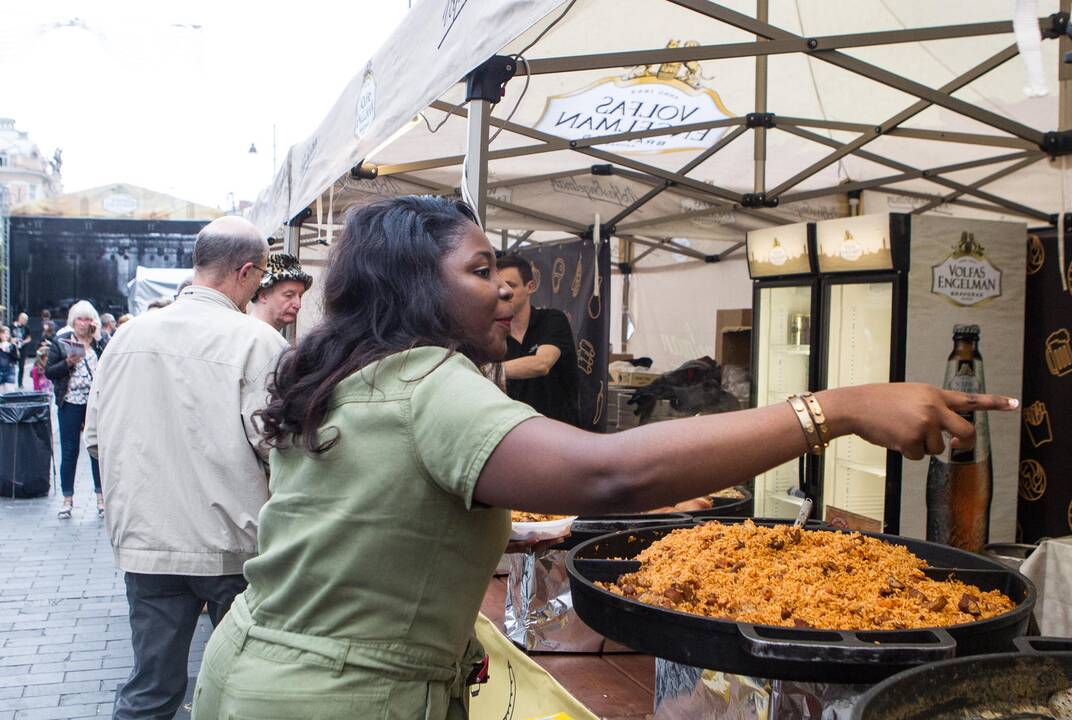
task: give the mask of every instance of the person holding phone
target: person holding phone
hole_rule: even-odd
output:
[[[51,341],[45,374],[54,386],[61,446],[61,462],[60,473],[63,504],[58,514],[59,519],[71,519],[73,505],[74,481],[90,389],[99,358],[109,340],[101,335],[100,317],[90,302],[82,300],[71,306],[68,316],[68,326],[72,328],[72,332],[55,336]],[[90,456],[91,468],[97,501],[97,515],[103,518],[104,506],[98,461]]]

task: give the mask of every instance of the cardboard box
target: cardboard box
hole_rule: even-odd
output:
[[[752,309],[744,309],[716,310],[715,337],[715,360],[724,365],[738,365],[747,368],[751,368],[752,338],[751,340]]]

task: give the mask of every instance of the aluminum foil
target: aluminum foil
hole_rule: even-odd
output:
[[[605,638],[582,622],[573,608],[568,576],[565,565],[566,550],[547,550],[534,552],[514,553],[507,555],[509,568],[506,597],[504,624],[507,638],[527,651],[592,653],[604,651]]]
[[[654,720],[692,720],[696,718],[718,718],[726,720],[848,720],[853,703],[871,686],[824,683],[810,683],[764,679],[693,667],[657,658]]]

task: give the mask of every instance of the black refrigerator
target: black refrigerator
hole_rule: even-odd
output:
[[[935,215],[913,215],[881,213],[766,229],[747,234],[749,267],[754,283],[753,405],[759,406],[782,402],[788,394],[869,383],[906,380],[941,386],[950,384],[949,367],[958,336],[968,332],[976,344],[978,384],[983,391],[1021,397],[1025,306],[1026,226],[1021,223]],[[787,517],[794,515],[804,494],[816,501],[817,518],[852,527],[926,538],[932,511],[936,519],[962,500],[940,497],[943,465],[961,461],[943,456],[912,461],[851,436],[836,439],[821,458],[808,457],[761,475],[755,482],[757,516]],[[986,413],[976,420],[976,463],[986,466],[965,504],[988,497],[988,542],[1012,541],[1015,533],[1017,482],[1022,497],[1045,485],[1045,467],[1019,467],[1020,413]],[[1025,406],[1033,411],[1024,421],[1040,426],[1048,415],[1047,398],[1025,397]],[[1068,329],[1057,329],[1051,340],[1064,343]],[[933,507],[927,490],[933,483],[936,490]]]
[[[904,379],[906,297],[910,222],[907,215],[883,214],[769,228],[747,233],[749,270],[754,282],[753,309],[753,403],[755,407],[784,402],[789,394],[855,385]],[[901,503],[901,456],[851,436],[836,439],[823,457],[806,456],[758,476],[754,486],[756,517],[794,517],[805,495],[815,500],[817,518],[899,532]]]

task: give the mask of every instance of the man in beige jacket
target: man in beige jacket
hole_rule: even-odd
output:
[[[169,307],[137,317],[115,336],[99,365],[91,391],[85,431],[86,446],[99,457],[105,494],[106,522],[117,564],[125,573],[135,663],[131,676],[119,689],[113,718],[171,718],[180,706],[186,687],[188,650],[202,605],[207,602],[213,625],[227,612],[234,597],[245,588],[242,564],[255,555],[258,512],[268,496],[266,449],[261,448],[253,414],[266,405],[268,380],[286,343],[276,330],[242,312],[263,276],[269,248],[254,226],[240,217],[224,217],[210,223],[199,233],[194,250],[194,280]]]

